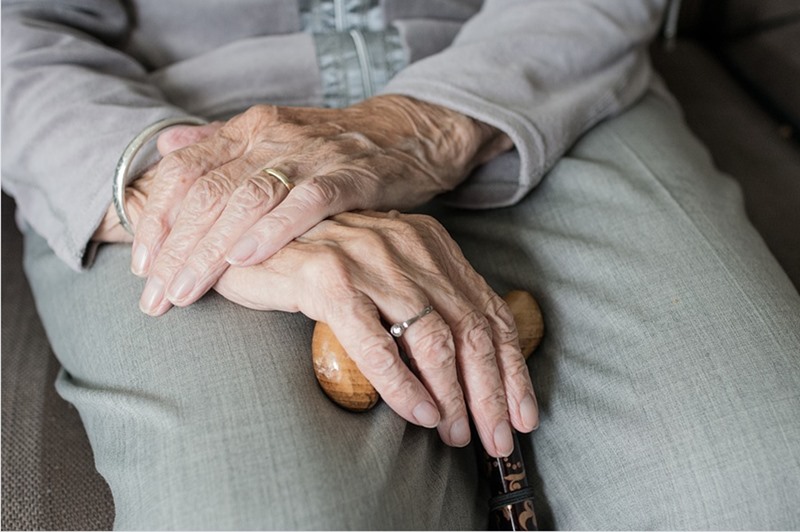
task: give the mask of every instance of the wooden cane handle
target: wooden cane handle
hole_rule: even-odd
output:
[[[322,322],[316,322],[312,342],[312,358],[316,377],[324,392],[337,404],[349,410],[360,412],[368,410],[378,402],[379,394],[347,354],[328,325]],[[519,336],[520,346],[523,355],[527,359],[540,343],[544,333],[544,327],[541,311],[535,299],[527,291],[515,290],[503,296],[514,317]]]
[[[312,344],[312,358],[316,377],[322,389],[329,398],[338,405],[351,411],[360,412],[366,411],[373,407],[379,400],[378,392],[360,371],[353,360],[349,357],[328,325],[323,322],[317,322],[314,329]]]

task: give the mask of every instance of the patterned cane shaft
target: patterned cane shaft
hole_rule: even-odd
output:
[[[489,502],[490,509],[489,524],[489,530],[537,530],[537,524],[534,512],[534,503],[533,490],[528,484],[525,467],[516,432],[514,432],[514,452],[507,458],[494,458],[485,453],[485,460],[489,482],[491,498]]]

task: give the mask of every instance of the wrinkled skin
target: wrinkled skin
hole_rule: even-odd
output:
[[[169,153],[154,170],[152,192],[144,206],[133,243],[132,272],[149,278],[141,302],[142,310],[153,315],[164,298],[179,306],[193,303],[214,284],[229,264],[244,266],[259,263],[330,215],[360,209],[403,209],[422,204],[437,194],[456,187],[475,166],[511,146],[508,138],[497,130],[451,110],[399,96],[378,96],[346,109],[327,109],[256,106],[225,123],[206,128],[211,134],[195,143]],[[271,166],[286,174],[295,186],[290,192],[280,181],[260,171]]]
[[[422,139],[404,144],[386,120],[383,132],[348,133],[331,117],[343,111],[317,110],[308,113],[260,107],[232,120],[237,128],[263,128],[263,119],[272,125],[272,140],[257,148],[236,152],[235,171],[209,170],[210,142],[229,142],[228,124],[173,128],[158,138],[163,161],[129,186],[125,201],[136,230],[135,247],[145,241],[140,235],[158,206],[167,205],[180,195],[182,207],[170,209],[171,231],[157,247],[161,252],[141,273],[151,273],[140,306],[154,316],[167,311],[173,302],[184,306],[200,297],[210,285],[233,302],[255,309],[298,312],[329,324],[341,343],[390,407],[409,422],[437,429],[444,443],[465,446],[470,438],[467,411],[471,412],[484,448],[494,456],[508,455],[512,449],[511,426],[526,433],[538,426],[538,410],[511,313],[503,301],[472,268],[446,230],[431,217],[367,211],[336,213],[368,206],[381,208],[414,205],[456,185],[467,171],[503,145],[495,138],[458,153],[443,154]],[[242,267],[228,267],[225,252],[245,233],[258,235],[257,256],[249,256]],[[398,346],[383,324],[405,321],[429,304],[436,310],[410,327],[399,341],[413,366],[409,369],[400,358]],[[193,290],[184,298],[175,298],[166,283],[175,277],[163,264],[191,269],[196,276]],[[130,241],[110,209],[94,238],[100,241]],[[291,193],[278,181],[255,171],[269,164],[297,177]],[[267,164],[249,152],[264,153],[280,153]],[[360,111],[353,117],[370,125],[375,118]],[[286,112],[290,124],[269,122]],[[325,205],[318,204],[320,191],[327,189]],[[185,168],[194,169],[195,180],[185,178]],[[410,137],[423,134],[406,124]],[[386,174],[372,171],[377,167],[386,168]],[[457,159],[457,164],[445,165],[447,159]],[[148,292],[154,282],[161,284]]]

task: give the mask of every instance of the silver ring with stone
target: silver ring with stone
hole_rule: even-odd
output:
[[[433,307],[431,305],[427,305],[423,310],[413,317],[405,321],[398,323],[392,325],[389,330],[390,334],[396,338],[400,338],[409,327],[418,320],[425,316],[429,314],[433,311]]]

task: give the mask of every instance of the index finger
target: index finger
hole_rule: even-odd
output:
[[[141,276],[147,275],[152,267],[153,260],[170,231],[180,211],[182,201],[195,181],[210,171],[223,165],[241,156],[246,148],[246,144],[236,141],[228,135],[219,135],[223,128],[214,135],[193,145],[172,152],[164,157],[157,165],[153,175],[154,184],[136,227],[133,245],[131,269],[134,274]]]
[[[383,328],[377,308],[367,297],[357,299],[346,307],[340,307],[336,316],[326,321],[344,349],[353,360],[363,374],[372,384],[390,408],[409,422],[428,428],[434,428],[439,424],[441,417],[433,399],[425,387],[416,377],[401,359],[395,339]]]

